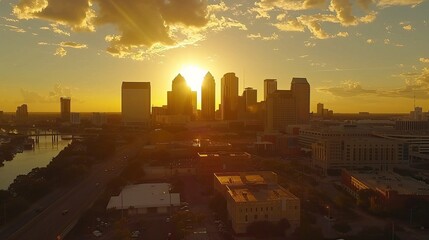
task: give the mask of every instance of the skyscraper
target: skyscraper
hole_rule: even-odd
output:
[[[292,81],[291,86],[291,90],[296,101],[296,106],[297,124],[308,124],[310,119],[310,86],[306,78],[293,78]]]
[[[26,104],[22,104],[22,105],[17,107],[16,114],[16,119],[17,121],[22,123],[27,121],[28,119],[28,108]]]
[[[317,115],[319,116],[323,116],[324,106],[324,104],[322,103],[318,103],[317,106]]]
[[[194,112],[196,112],[196,104],[197,106],[196,97],[196,92],[192,92],[185,79],[180,73],[172,80],[172,90],[167,92],[167,106],[169,115],[186,115],[192,117],[194,116]]]
[[[310,115],[309,109],[310,99],[310,86],[305,78],[292,78],[291,90],[278,90],[268,95],[266,102],[266,117],[265,126],[267,131],[285,131],[288,125],[299,124],[308,124]]]
[[[277,80],[275,79],[265,79],[264,82],[264,101],[266,101],[269,94],[270,94],[277,90]]]
[[[148,126],[150,123],[151,93],[151,89],[150,82],[122,82],[122,122],[126,125],[139,125]]]
[[[70,122],[71,112],[71,98],[67,97],[62,97],[60,98],[61,112],[61,121],[64,122]]]
[[[222,120],[233,120],[237,118],[238,104],[238,77],[236,77],[235,73],[230,72],[225,74],[224,75],[221,80],[221,112]]]
[[[257,102],[257,89],[254,89],[250,87],[248,87],[243,91],[243,95],[246,111],[248,111],[249,107],[255,105]]]
[[[208,71],[203,80],[201,88],[201,108],[202,118],[205,120],[214,120],[215,118],[215,80],[211,73],[209,72]]]

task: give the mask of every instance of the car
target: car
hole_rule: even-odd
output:
[[[170,218],[168,216],[166,219],[166,223],[169,223],[170,222]]]
[[[184,205],[186,206],[181,207],[180,210],[189,210],[188,206]]]
[[[102,232],[98,231],[100,230],[96,230],[92,232],[95,237],[101,237],[102,236]]]
[[[70,211],[67,209],[62,211],[62,215],[65,215]]]
[[[336,220],[334,217],[330,216],[325,216],[326,219],[330,222],[335,222]]]
[[[186,202],[181,202],[181,206],[187,206],[190,205]]]

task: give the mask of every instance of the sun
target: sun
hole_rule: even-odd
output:
[[[207,72],[207,71],[195,65],[188,65],[183,67],[180,71],[180,74],[186,79],[187,83],[191,88],[194,91],[200,91],[202,82],[204,77]]]

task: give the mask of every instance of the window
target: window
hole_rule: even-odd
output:
[[[250,212],[252,212],[252,208],[250,208]]]
[[[248,216],[246,214],[245,216],[245,222],[249,221],[248,220]]]
[[[271,207],[271,211],[273,211],[273,207]]]
[[[258,215],[254,215],[254,219],[257,220],[258,219]]]
[[[268,219],[268,214],[265,214],[265,219]]]
[[[266,211],[270,210],[268,209],[270,208],[266,207]]]

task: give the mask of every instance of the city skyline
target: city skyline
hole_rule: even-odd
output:
[[[14,112],[17,106],[27,104],[30,112],[58,112],[58,99],[62,96],[73,97],[73,112],[121,112],[121,97],[120,86],[123,81],[136,82],[152,82],[152,106],[161,106],[167,104],[166,92],[170,89],[171,80],[179,73],[188,79],[185,73],[190,71],[193,76],[210,71],[216,82],[216,109],[220,101],[220,79],[226,72],[235,72],[239,80],[240,94],[247,86],[258,90],[258,101],[263,100],[263,79],[277,79],[278,89],[286,89],[292,77],[306,77],[312,86],[310,110],[316,112],[317,103],[322,102],[338,113],[355,112],[406,113],[413,109],[415,96],[416,105],[427,109],[429,88],[429,51],[425,43],[429,41],[428,30],[428,1],[420,0],[340,1],[287,1],[283,0],[250,2],[246,1],[190,1],[182,6],[176,1],[170,1],[157,8],[146,8],[145,4],[133,6],[131,2],[118,2],[118,6],[139,28],[129,28],[129,22],[108,4],[95,0],[91,6],[85,1],[81,1],[67,9],[57,9],[57,5],[37,6],[35,1],[4,1],[0,2],[0,29],[2,33],[0,44],[3,53],[0,59],[0,111]],[[157,16],[151,19],[143,19],[133,12],[134,7],[138,9],[147,9],[147,15]],[[190,84],[193,91],[199,90],[202,78]],[[190,15],[177,14],[175,7]],[[137,32],[144,32],[146,37],[138,38]]]

